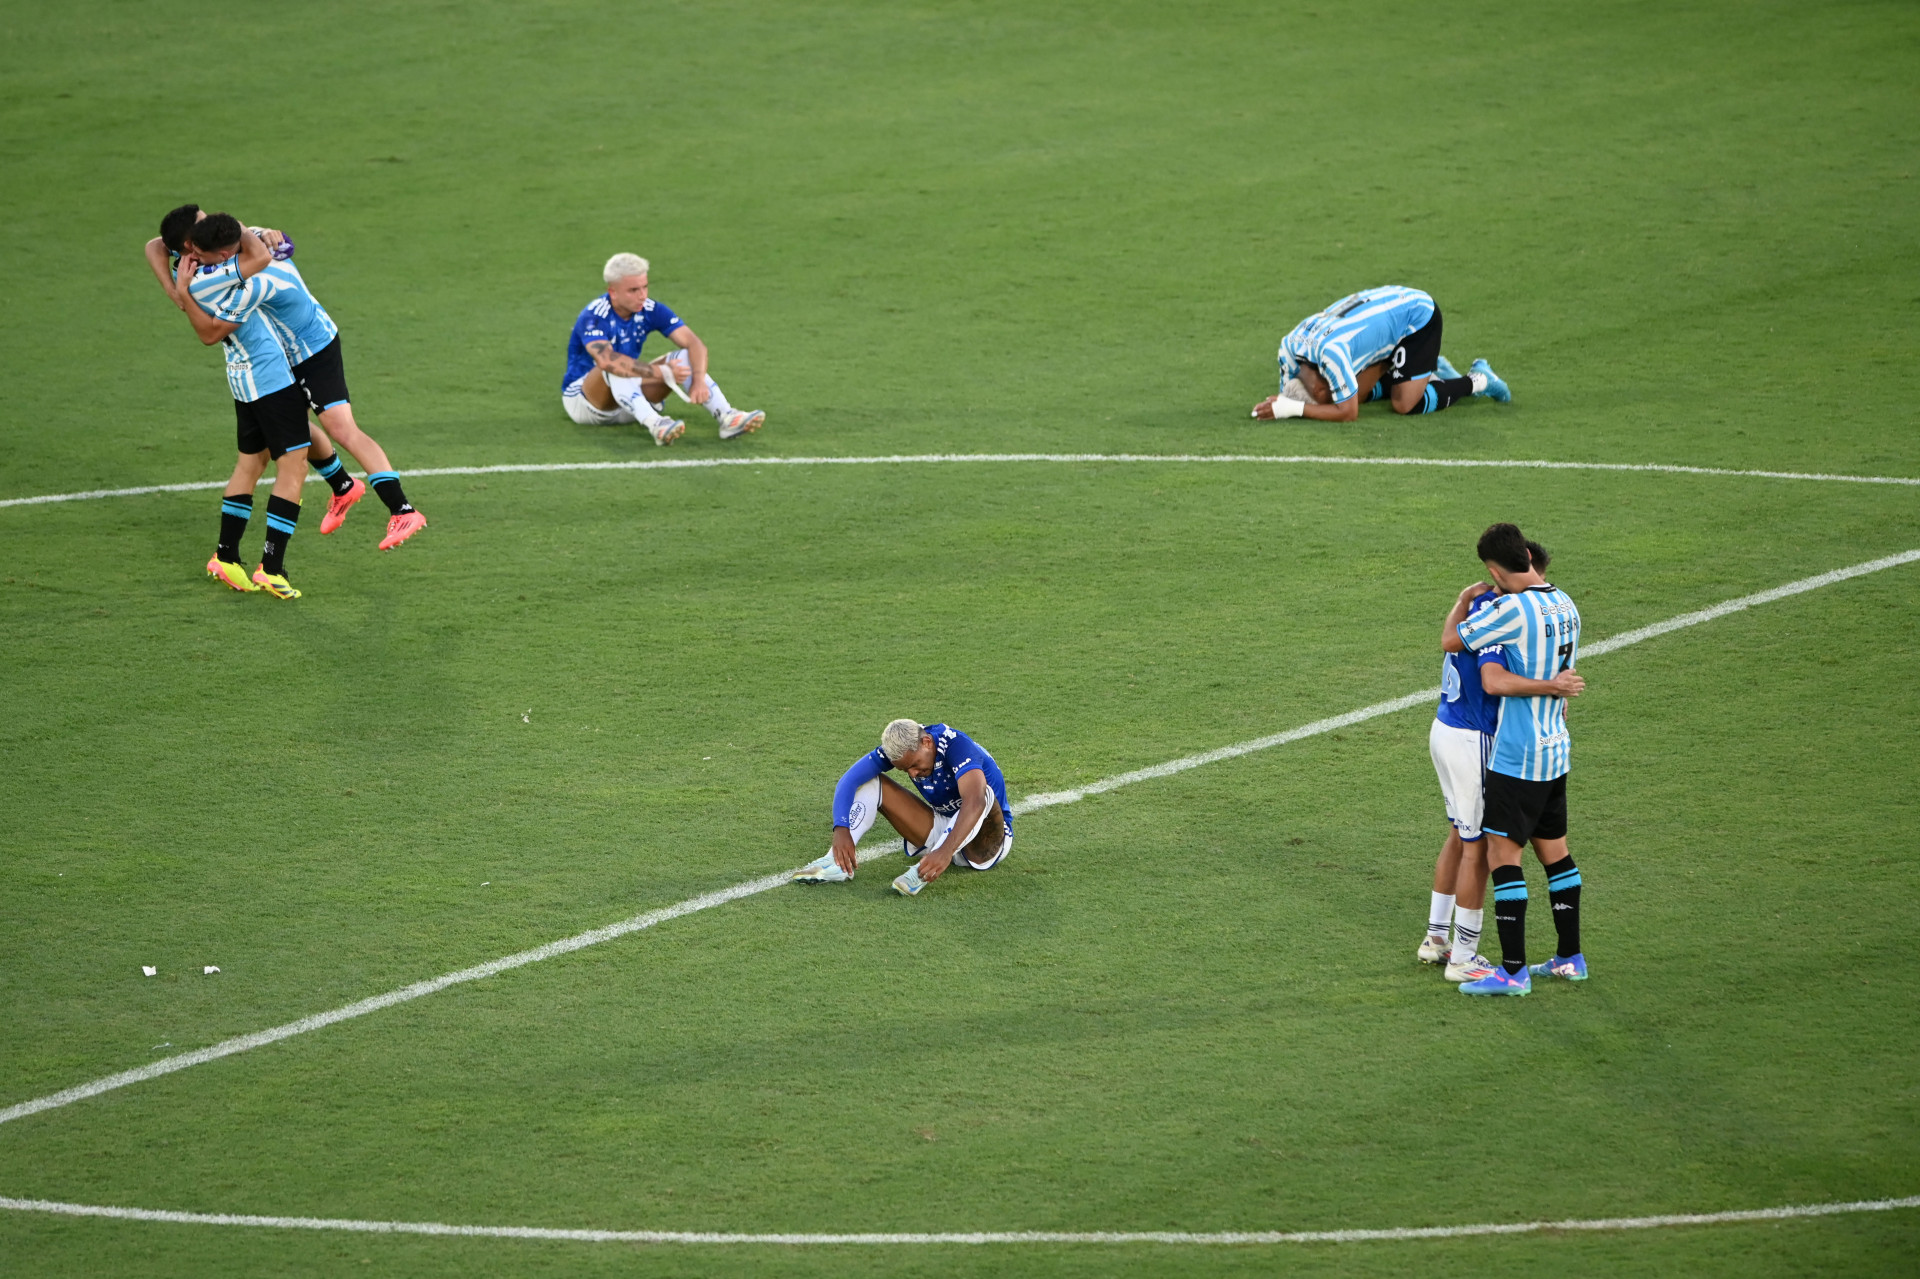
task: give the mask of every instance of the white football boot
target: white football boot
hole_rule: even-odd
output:
[[[752,411],[733,409],[727,412],[719,423],[719,439],[728,440],[756,431],[764,424],[766,414],[762,411]]]
[[[1427,964],[1438,964],[1447,961],[1451,951],[1451,943],[1445,935],[1437,937],[1428,933],[1416,952],[1419,962]]]
[[[830,850],[825,856],[800,868],[793,873],[792,880],[797,883],[834,883],[851,881],[854,876],[840,868]]]
[[[1445,981],[1456,983],[1476,981],[1489,975],[1499,966],[1476,953],[1472,958],[1462,964],[1449,962],[1445,970]]]
[[[922,880],[918,872],[917,862],[892,881],[891,887],[894,892],[904,896],[915,896],[927,886],[926,881]]]
[[[667,446],[684,434],[685,426],[683,421],[663,417],[657,424],[650,425],[648,429],[657,446]]]

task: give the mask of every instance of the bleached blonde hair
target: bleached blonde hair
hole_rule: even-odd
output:
[[[611,284],[628,276],[649,274],[649,263],[647,259],[631,253],[622,252],[614,255],[607,260],[603,270],[603,278],[606,283]]]
[[[890,762],[897,762],[906,755],[919,749],[925,730],[921,724],[909,718],[901,718],[890,722],[883,730],[880,742],[881,750]]]

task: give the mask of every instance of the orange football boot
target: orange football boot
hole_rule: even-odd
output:
[[[330,499],[327,512],[323,515],[320,525],[320,531],[323,535],[332,533],[342,525],[350,510],[367,493],[367,487],[362,480],[355,478],[350,489],[344,494],[334,496]]]
[[[418,510],[394,515],[390,518],[386,535],[378,545],[378,549],[385,550],[397,547],[427,525],[425,517]]]

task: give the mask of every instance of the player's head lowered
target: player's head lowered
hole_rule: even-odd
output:
[[[924,777],[932,771],[935,760],[934,743],[921,724],[912,719],[902,718],[890,722],[883,730],[881,737],[881,750],[890,763],[916,778]]]
[[[1526,545],[1533,570],[1538,573],[1544,573],[1551,562],[1551,557],[1547,549],[1535,541],[1528,539]]]
[[[202,261],[218,262],[232,256],[239,248],[243,227],[233,215],[222,212],[208,214],[192,225],[187,234],[187,244]]]
[[[205,214],[197,204],[188,203],[169,211],[162,219],[159,232],[161,240],[169,251],[176,254],[184,252],[187,246],[187,237],[192,228]]]
[[[622,252],[610,257],[602,270],[609,298],[616,310],[627,317],[643,308],[648,298],[648,282],[649,264],[646,259],[632,253]]]
[[[1518,527],[1510,523],[1496,523],[1488,528],[1480,537],[1476,546],[1476,553],[1499,588],[1506,593],[1525,583],[1516,583],[1515,579],[1524,579],[1537,573],[1532,555],[1532,545]]]
[[[1302,361],[1299,365],[1296,376],[1314,403],[1332,404],[1332,395],[1330,385],[1320,371],[1317,366],[1309,362]]]

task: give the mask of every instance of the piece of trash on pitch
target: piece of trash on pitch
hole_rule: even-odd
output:
[[[142,971],[145,976],[152,977],[157,975],[157,968],[154,966],[142,966]]]
[[[203,966],[203,975],[212,975],[222,972],[218,966],[210,965]]]

